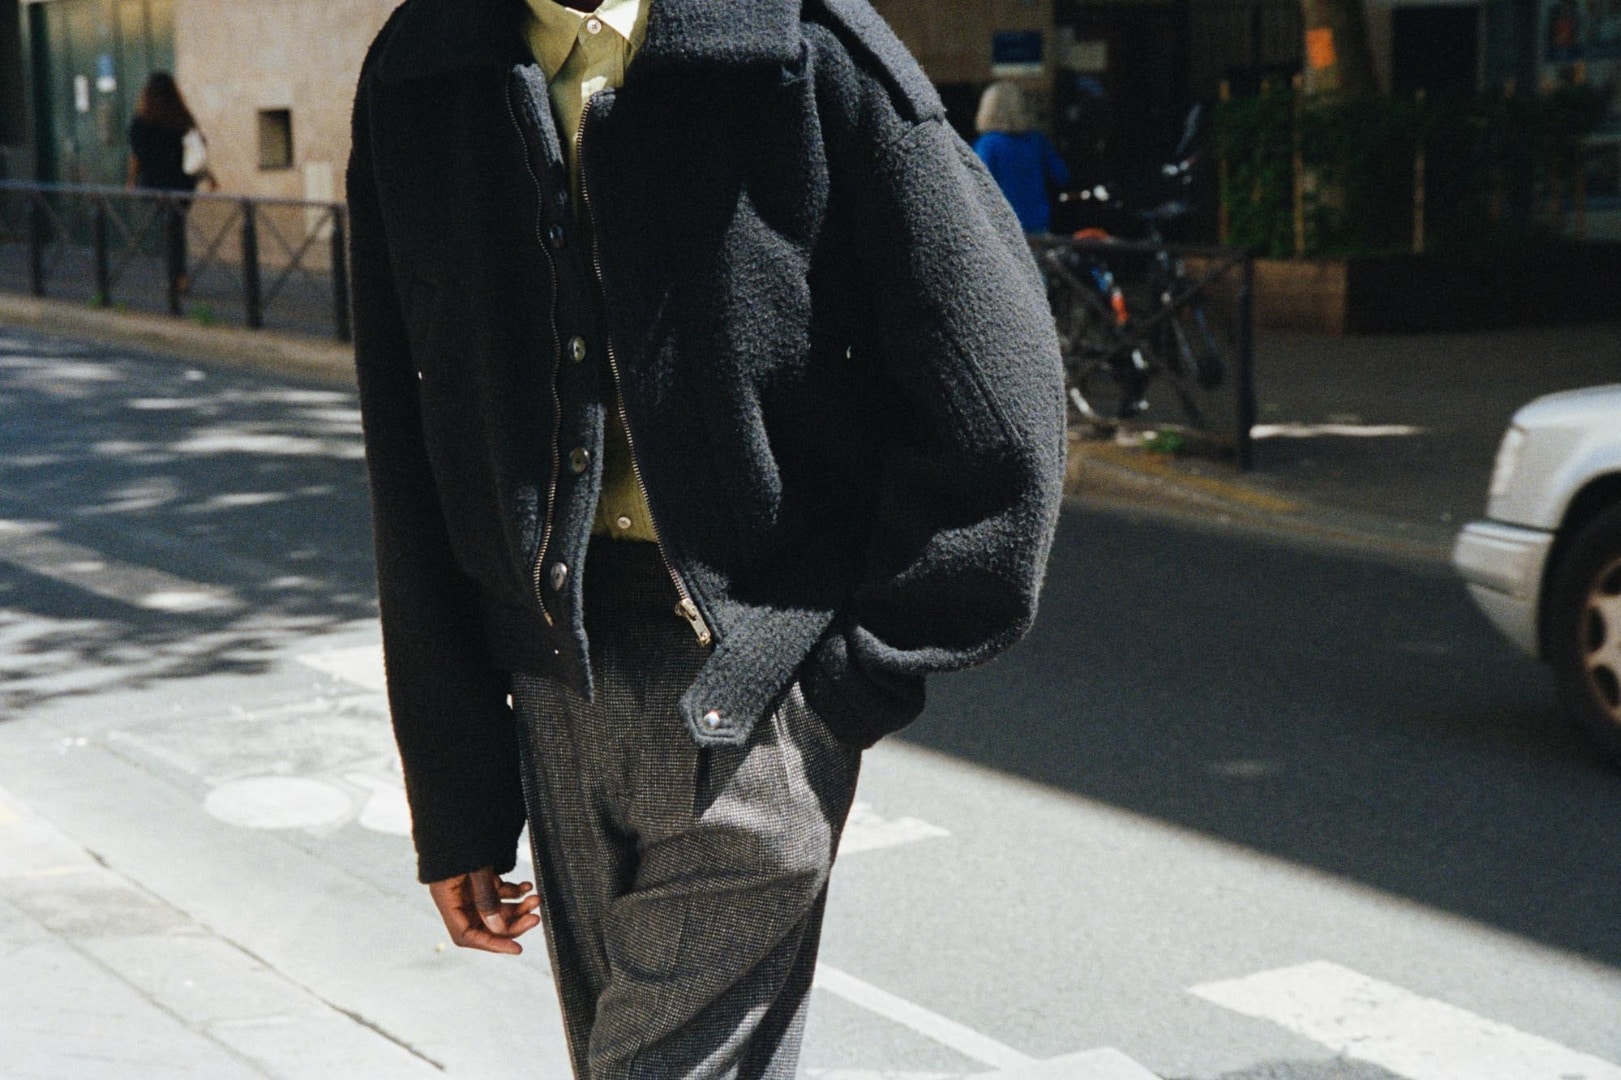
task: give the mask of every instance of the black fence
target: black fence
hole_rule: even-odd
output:
[[[0,180],[0,290],[85,302],[99,307],[166,312],[207,324],[219,322],[350,340],[352,333],[347,260],[347,213],[343,204]]]
[[[1168,451],[1186,450],[1231,458],[1242,471],[1253,467],[1252,431],[1256,417],[1254,377],[1254,272],[1252,256],[1242,248],[1169,245],[1136,241],[1042,237],[1031,242],[1046,277],[1064,358],[1073,419],[1101,435],[1137,437]]]

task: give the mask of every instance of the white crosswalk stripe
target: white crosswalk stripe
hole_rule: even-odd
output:
[[[1367,976],[1336,964],[1320,961],[1191,988],[1191,993],[1242,1014],[1268,1020],[1315,1041],[1344,1056],[1376,1065],[1406,1080],[1621,1080],[1620,1066]]]

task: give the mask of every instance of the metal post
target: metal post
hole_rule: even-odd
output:
[[[28,203],[29,279],[31,295],[43,299],[46,295],[45,253],[46,241],[46,214],[42,212],[40,202],[45,196],[37,191]]]
[[[93,238],[95,305],[99,307],[111,306],[111,269],[109,249],[109,210],[107,200],[103,198],[96,198],[93,219]]]
[[[1253,365],[1254,260],[1252,254],[1246,251],[1241,258],[1241,283],[1238,297],[1237,336],[1238,368],[1235,389],[1237,395],[1236,414],[1235,449],[1238,469],[1244,473],[1254,468],[1253,442],[1251,434],[1256,418],[1256,400]]]
[[[351,317],[347,243],[346,211],[342,205],[333,205],[332,210],[332,228],[330,237],[331,253],[331,270],[333,294],[335,334],[338,341],[348,343],[352,341],[352,321]]]
[[[256,207],[252,200],[244,199],[242,203],[242,226],[241,249],[243,288],[247,328],[260,330],[263,326],[263,319],[258,237],[256,219]]]
[[[159,211],[163,220],[165,244],[165,262],[168,308],[171,315],[178,316],[183,315],[182,296],[182,283],[186,273],[184,256],[185,246],[186,212],[180,200],[171,196],[163,196],[159,204]]]

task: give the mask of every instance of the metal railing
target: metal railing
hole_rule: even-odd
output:
[[[1241,248],[1188,246],[1108,239],[1077,239],[1047,236],[1030,240],[1039,260],[1054,249],[1067,249],[1079,257],[1079,266],[1104,268],[1122,290],[1118,307],[1112,307],[1090,274],[1069,287],[1096,291],[1083,298],[1091,307],[1090,317],[1108,323],[1104,332],[1077,350],[1075,341],[1066,345],[1066,367],[1073,369],[1077,351],[1090,353],[1086,360],[1129,364],[1136,349],[1160,366],[1179,361],[1190,367],[1214,354],[1223,370],[1221,378],[1207,387],[1193,375],[1177,381],[1160,372],[1147,383],[1147,407],[1138,417],[1102,425],[1114,430],[1179,431],[1197,448],[1231,457],[1240,470],[1249,471],[1254,464],[1252,433],[1257,411],[1254,378],[1254,268],[1252,254]],[[1076,328],[1060,326],[1061,340],[1076,337]],[[1200,423],[1189,424],[1190,404],[1200,415]],[[1055,289],[1055,306],[1063,302]]]
[[[95,306],[165,311],[204,323],[235,322],[243,326],[331,336],[348,343],[352,335],[347,256],[347,210],[339,203],[138,190],[96,186],[0,181],[0,290],[89,302]]]

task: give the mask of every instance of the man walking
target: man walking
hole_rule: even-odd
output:
[[[1022,636],[1032,620],[1061,490],[1064,416],[1057,348],[1043,292],[1017,222],[986,173],[948,126],[933,88],[865,0],[407,0],[376,39],[359,80],[350,176],[357,343],[390,697],[424,880],[458,945],[514,954],[542,910],[576,1075],[594,1080],[793,1076],[812,978],[829,873],[864,749],[919,714],[925,676],[984,662]],[[527,817],[540,890],[504,880]]]

